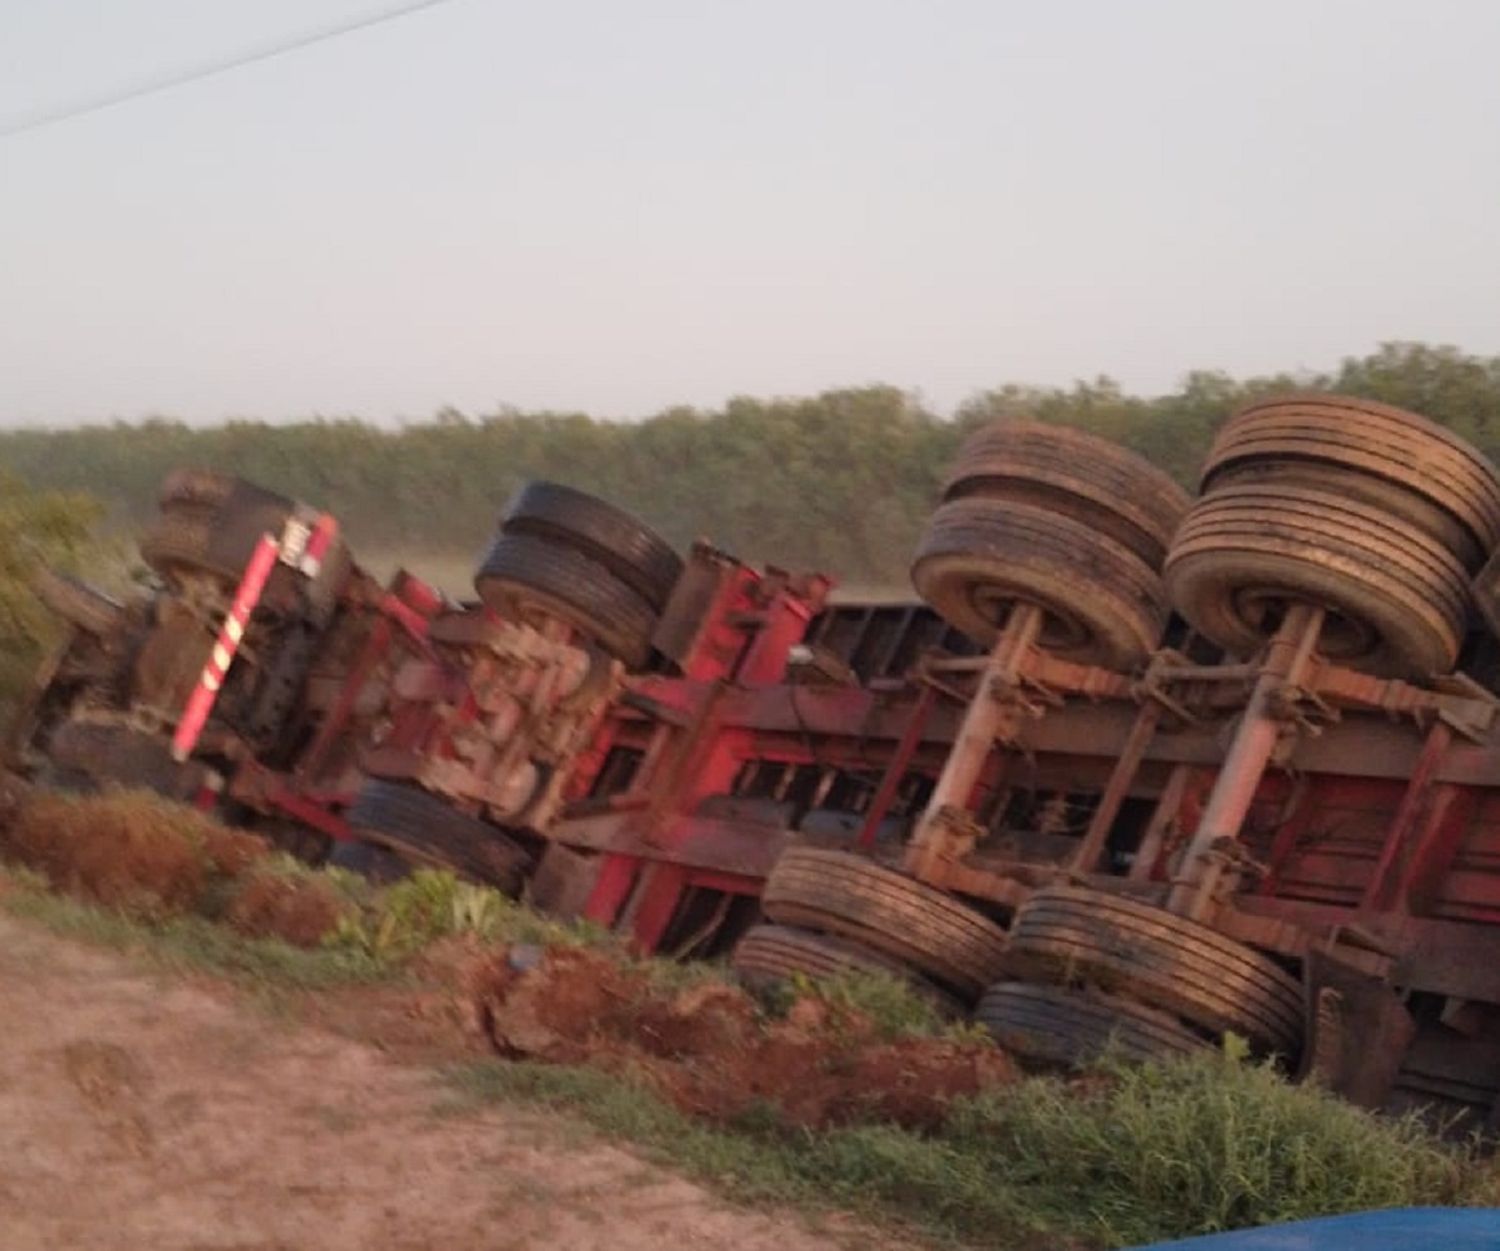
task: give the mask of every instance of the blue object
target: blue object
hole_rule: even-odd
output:
[[[1351,1251],[1500,1251],[1500,1208],[1410,1208],[1363,1212],[1150,1244],[1132,1251]]]

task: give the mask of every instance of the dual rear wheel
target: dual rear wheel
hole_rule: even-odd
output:
[[[1172,604],[1195,628],[1234,655],[1248,656],[1272,633],[1291,604],[1311,604],[1327,611],[1319,649],[1338,663],[1379,676],[1423,679],[1452,670],[1471,612],[1471,579],[1500,538],[1500,475],[1482,454],[1452,433],[1416,414],[1347,396],[1292,395],[1251,405],[1234,415],[1218,433],[1203,470],[1200,495],[1174,541],[1163,570]]]
[[[1312,604],[1327,613],[1321,650],[1338,663],[1379,676],[1426,678],[1453,668],[1471,613],[1471,579],[1500,541],[1500,473],[1467,442],[1423,417],[1382,404],[1339,395],[1311,394],[1257,401],[1236,413],[1219,431],[1204,466],[1196,501],[1134,454],[1080,431],[1022,420],[998,422],[970,436],[943,485],[943,496],[912,561],[912,579],[920,594],[947,620],[986,647],[993,642],[1013,606],[1033,603],[1045,612],[1040,645],[1063,658],[1124,670],[1138,666],[1157,644],[1170,605],[1201,634],[1233,655],[1246,658],[1263,645],[1292,604]]]
[[[1190,500],[1170,478],[1138,456],[1103,439],[1070,428],[1009,419],[980,429],[966,442],[944,484],[942,500],[918,546],[910,572],[916,589],[948,622],[985,647],[992,645],[1014,608],[1032,604],[1044,612],[1039,645],[1062,658],[1124,671],[1136,667],[1155,649],[1169,611],[1159,572],[1168,544]]]
[[[499,530],[475,575],[475,588],[484,603],[507,618],[538,625],[548,619],[562,620],[630,667],[642,666],[649,657],[652,634],[682,571],[682,560],[664,539],[631,515],[589,495],[555,483],[535,481],[525,485],[511,501],[501,519]]]
[[[897,976],[946,1014],[958,1015],[1001,973],[1006,945],[1004,928],[955,898],[857,854],[799,846],[782,854],[763,887],[761,907],[770,924],[753,927],[740,941],[731,958],[732,967],[748,981],[828,977],[850,972],[877,972]]]
[[[1176,1020],[1182,1028],[1202,1036],[1241,1035],[1258,1051],[1294,1055],[1301,1044],[1303,1009],[1300,982],[1270,957],[1198,923],[1145,903],[1105,891],[1072,886],[1053,886],[1036,891],[1016,912],[1009,938],[1007,971],[1030,982],[1115,997]]]

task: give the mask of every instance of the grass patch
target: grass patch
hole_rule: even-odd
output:
[[[420,869],[378,892],[358,891],[363,881],[334,869],[323,869],[317,875],[330,877],[358,909],[343,919],[328,940],[334,945],[360,951],[379,959],[403,958],[442,938],[468,934],[489,943],[524,943],[547,947],[617,946],[618,940],[604,930],[587,922],[563,922],[547,918],[491,888],[463,881],[447,870]]]
[[[146,919],[160,919],[190,911],[207,912],[219,906],[235,882],[268,856],[266,844],[254,836],[224,826],[192,808],[143,791],[116,791],[100,796],[81,797],[32,790],[0,833],[0,854],[40,874],[59,892]]]
[[[4,890],[0,892],[0,908],[13,915],[34,921],[55,933],[127,954],[144,956],[153,964],[174,971],[211,972],[251,986],[310,989],[386,980],[398,974],[397,966],[352,949],[335,947],[301,948],[276,939],[246,937],[203,917],[188,914],[148,920],[124,911],[81,902],[50,892],[33,877],[11,870],[6,873]]]
[[[646,1157],[715,1184],[722,1191],[743,1200],[808,1203],[819,1198],[818,1186],[798,1173],[796,1149],[771,1150],[749,1122],[742,1133],[723,1130],[694,1119],[628,1079],[593,1068],[486,1060],[448,1070],[448,1079],[463,1098],[474,1103],[513,1101],[572,1114],[607,1136],[632,1143]]]
[[[1291,1085],[1270,1067],[1210,1054],[1168,1063],[1105,1066],[1092,1086],[1035,1078],[956,1107],[944,1138],[985,1176],[1003,1178],[1046,1226],[1065,1226],[1108,1245],[1211,1232],[1369,1208],[1494,1202],[1496,1184],[1472,1145],[1450,1145],[1431,1136],[1415,1118],[1393,1119],[1374,1116],[1314,1087]]]
[[[933,1116],[886,1124],[874,1100],[844,1119],[788,1119],[759,1085],[738,1103],[692,1102],[704,1090],[722,1094],[725,1074],[712,1064],[682,1067],[685,1112],[646,1088],[639,1054],[624,1071],[491,1061],[454,1070],[451,1081],[467,1100],[503,1099],[559,1109],[741,1200],[851,1209],[974,1245],[1012,1248],[1111,1247],[1367,1208],[1439,1204],[1490,1205],[1500,1200],[1494,1169],[1472,1148],[1435,1139],[1418,1121],[1376,1118],[1316,1089],[1291,1086],[1272,1070],[1226,1052],[1137,1067],[1105,1063],[1082,1079],[1026,1078],[937,1105]],[[491,890],[425,869],[383,890],[338,871],[314,870],[269,853],[262,843],[152,798],[113,795],[96,801],[36,800],[7,834],[10,855],[32,866],[0,873],[0,908],[68,936],[143,957],[166,969],[213,973],[267,994],[404,978],[409,958],[440,939],[470,934],[481,943],[606,948],[605,956],[569,956],[573,968],[592,962],[634,987],[669,993],[723,977],[715,966],[632,959],[601,929],[549,920]],[[965,1035],[896,978],[851,974],[822,983],[797,983],[764,1005],[772,1017],[799,995],[817,997],[888,1041]],[[877,1094],[910,1078],[910,1065],[862,1085]],[[828,1051],[848,1072],[859,1052],[840,1035]],[[805,1088],[813,1068],[782,1065]],[[584,1025],[597,1032],[601,1010],[585,1005]],[[668,1010],[652,1028],[684,1027]]]
[[[467,1098],[508,1100],[570,1111],[596,1129],[742,1200],[851,1207],[980,1247],[1112,1247],[1374,1207],[1494,1203],[1497,1184],[1472,1149],[1442,1144],[1413,1121],[1381,1120],[1317,1090],[1291,1086],[1268,1068],[1212,1055],[1139,1067],[1107,1066],[1082,1083],[1035,1077],[956,1104],[944,1127],[929,1136],[875,1123],[815,1132],[786,1132],[773,1117],[748,1117],[726,1129],[693,1120],[626,1078],[585,1069],[488,1062],[453,1071],[450,1079]]]
[[[945,1017],[933,1000],[924,996],[902,978],[876,971],[847,970],[826,978],[812,978],[800,973],[774,983],[753,987],[757,997],[772,1017],[783,1017],[797,1001],[810,998],[824,1002],[839,1015],[851,1015],[869,1023],[875,1037],[887,1042],[905,1038],[989,1039],[988,1033],[968,1022],[957,1023]],[[727,976],[724,970],[718,969],[717,976]]]

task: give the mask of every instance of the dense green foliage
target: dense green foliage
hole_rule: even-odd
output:
[[[600,1129],[751,1200],[829,1202],[878,1211],[976,1247],[1112,1247],[1376,1207],[1490,1204],[1495,1198],[1491,1170],[1470,1149],[1434,1139],[1416,1121],[1380,1119],[1311,1087],[1293,1087],[1271,1069],[1210,1053],[1197,1058],[1104,1069],[1081,1084],[1037,1076],[956,1103],[946,1123],[929,1135],[873,1122],[814,1132],[785,1130],[768,1116],[721,1128],[694,1121],[628,1080],[596,1070],[494,1062],[459,1069],[453,1078],[471,1098],[521,1099],[572,1111]]]
[[[1006,386],[974,396],[950,419],[936,416],[912,396],[886,386],[841,390],[806,399],[733,399],[719,412],[677,407],[638,423],[596,421],[579,414],[501,412],[473,419],[449,410],[430,422],[388,430],[353,420],[318,420],[273,426],[247,421],[199,430],[167,420],[51,431],[0,432],[0,464],[36,487],[87,490],[129,521],[147,516],[164,472],[181,463],[225,468],[337,512],[362,552],[478,553],[506,497],[524,478],[549,476],[591,490],[639,513],[679,544],[703,535],[748,559],[829,570],[847,582],[904,584],[907,555],[933,502],[937,481],[965,431],[991,417],[1026,413],[1087,428],[1128,444],[1190,483],[1216,426],[1250,396],[1291,388],[1331,388],[1407,406],[1451,426],[1493,455],[1500,455],[1500,360],[1416,344],[1390,344],[1325,374],[1288,374],[1240,381],[1218,372],[1192,372],[1175,393],[1149,398],[1128,395],[1106,378],[1060,390]]]
[[[59,622],[33,595],[30,581],[42,563],[66,570],[77,570],[98,552],[91,540],[91,531],[99,516],[98,504],[79,492],[29,489],[16,475],[0,470],[0,713],[27,683],[44,648],[58,636]]]

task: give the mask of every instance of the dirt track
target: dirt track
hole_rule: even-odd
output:
[[[395,1063],[372,1048],[308,1027],[288,1027],[205,989],[144,975],[117,957],[55,938],[30,925],[0,915],[0,1244],[8,1251],[49,1251],[69,1247],[106,1247],[129,1251],[390,1251],[549,1248],[620,1251],[733,1245],[740,1251],[791,1251],[881,1241],[840,1221],[820,1235],[795,1215],[764,1215],[728,1207],[691,1184],[539,1113],[497,1108],[457,1115],[438,1111],[447,1093],[431,1072]]]

